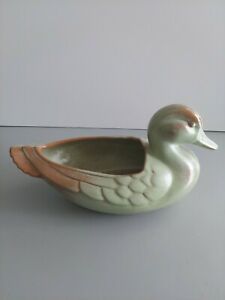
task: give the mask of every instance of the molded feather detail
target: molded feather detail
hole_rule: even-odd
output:
[[[155,158],[151,158],[147,152],[146,164],[143,171],[139,173],[130,175],[115,175],[111,177],[105,178],[108,186],[100,185],[100,180],[98,183],[98,175],[92,177],[92,179],[87,183],[81,182],[80,187],[82,192],[86,195],[94,199],[99,200],[103,200],[110,204],[122,206],[141,206],[152,205],[156,201],[160,201],[163,197],[169,190],[172,183],[172,175],[170,170],[165,165],[160,162],[156,163]]]
[[[96,200],[104,200],[104,197],[103,197],[101,188],[97,186],[94,186],[94,185],[83,182],[80,182],[80,188],[82,192],[90,197],[94,198]]]
[[[103,188],[103,194],[106,200],[112,204],[121,205],[126,205],[124,206],[129,205],[129,201],[126,199],[119,196],[114,190],[107,188]]]
[[[75,192],[80,192],[92,199],[92,201],[102,201],[112,205],[123,206],[141,206],[139,207],[151,205],[155,202],[160,201],[170,188],[172,183],[172,176],[171,172],[165,164],[150,156],[146,149],[146,160],[144,170],[140,173],[128,175],[113,175],[94,173],[90,173],[76,169],[65,169],[63,165],[55,164],[50,165],[48,161],[46,161],[35,147],[25,147],[24,151],[27,156],[41,175],[54,184],[61,186],[65,189]]]

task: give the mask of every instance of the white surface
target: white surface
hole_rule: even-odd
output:
[[[132,131],[20,128],[0,128],[0,162],[1,166],[0,177],[0,300],[7,300],[116,300],[225,300],[225,218],[224,179],[225,161],[224,157],[225,133],[207,133],[220,147],[217,152],[193,147],[200,160],[201,166],[201,174],[197,186],[183,201],[172,206],[147,214],[128,216],[113,216],[94,213],[80,208],[69,202],[58,192],[41,180],[24,174],[14,166],[8,154],[8,147],[13,144],[38,144],[69,137],[84,135],[134,135],[145,136],[146,132],[140,131]]]
[[[188,104],[198,110],[205,120],[205,128],[219,130],[225,129],[225,83],[225,1],[219,0],[181,1],[177,0],[143,1],[108,1],[96,0],[80,1],[22,0],[18,1],[8,0],[0,0],[0,108],[0,125],[30,125],[140,128],[146,128],[150,116],[161,106],[175,102]]]

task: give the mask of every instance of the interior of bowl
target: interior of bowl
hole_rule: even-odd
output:
[[[42,149],[42,155],[46,157],[50,161],[72,167],[90,171],[111,174],[128,174],[141,172],[143,170],[145,161],[145,149],[141,141],[135,138],[116,138],[99,137],[95,138],[89,138],[79,139],[72,141],[52,144]]]

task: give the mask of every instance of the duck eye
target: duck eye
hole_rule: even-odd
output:
[[[196,124],[192,121],[188,121],[187,123],[189,127],[193,128],[195,125]]]

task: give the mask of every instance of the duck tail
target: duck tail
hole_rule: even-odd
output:
[[[28,157],[25,152],[24,149],[32,148],[33,147],[25,146],[12,146],[14,147],[10,147],[10,155],[13,161],[20,170],[29,175],[35,177],[41,177],[41,175],[39,171],[37,170]]]

